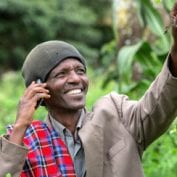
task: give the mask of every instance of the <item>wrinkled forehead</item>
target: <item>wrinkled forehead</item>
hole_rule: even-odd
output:
[[[82,64],[84,63],[79,62],[81,61],[76,58],[68,58],[62,61],[53,68],[49,73],[46,78],[47,81],[48,77],[50,77],[54,75],[59,72],[64,71],[66,71],[78,69],[82,69],[86,71],[87,70],[85,65]]]

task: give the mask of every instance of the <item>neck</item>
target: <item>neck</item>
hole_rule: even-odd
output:
[[[50,115],[56,120],[66,127],[66,128],[70,130],[72,134],[74,134],[78,120],[79,120],[81,113],[81,109],[80,109],[76,111],[72,111],[72,110],[70,111],[66,110],[68,111],[64,111],[56,110],[58,111],[53,110],[49,110]]]

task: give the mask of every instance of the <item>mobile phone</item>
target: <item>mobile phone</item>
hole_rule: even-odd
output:
[[[43,99],[39,99],[41,100],[38,100],[35,108],[37,109],[40,105],[41,106],[44,100]],[[38,78],[36,81],[36,83],[42,83],[41,79]]]

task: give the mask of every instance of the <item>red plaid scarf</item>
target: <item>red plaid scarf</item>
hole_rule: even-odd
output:
[[[74,169],[74,167],[72,159],[68,151],[66,146],[59,135],[58,134],[53,128],[49,128],[46,123],[45,123],[41,121],[33,121],[33,122],[29,128],[27,129],[25,138],[24,139],[24,143],[29,149],[21,175],[21,177],[76,177]]]

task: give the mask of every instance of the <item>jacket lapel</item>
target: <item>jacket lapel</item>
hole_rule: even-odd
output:
[[[85,113],[84,115],[84,119],[83,126],[79,131],[79,135],[82,142],[82,144],[84,148],[85,155],[86,173],[86,177],[102,177],[103,175],[103,136],[103,132],[102,128],[95,124],[94,125],[92,119],[91,121],[92,115],[92,113]],[[51,123],[48,115],[46,119],[47,120],[45,120],[49,127],[50,129],[51,127]]]
[[[81,139],[84,149],[85,154],[86,170],[86,176],[89,177],[94,177],[92,176],[98,177],[102,177],[103,175],[103,154],[103,133],[102,128],[97,125],[93,124],[93,123],[91,120],[91,114],[87,114],[86,122],[85,123],[81,130],[79,131],[79,135]]]

